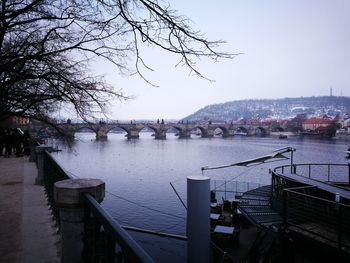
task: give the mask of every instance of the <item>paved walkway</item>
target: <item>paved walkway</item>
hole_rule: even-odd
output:
[[[15,263],[56,263],[60,262],[58,253],[60,243],[48,205],[43,187],[34,185],[37,170],[35,164],[28,162],[28,158],[24,157],[18,158],[6,158],[0,157],[0,262]]]

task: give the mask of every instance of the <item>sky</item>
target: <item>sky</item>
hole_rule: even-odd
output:
[[[176,66],[178,59],[174,56],[153,48],[145,50],[144,57],[146,61],[155,71],[145,72],[146,78],[160,87],[153,87],[136,76],[121,76],[107,65],[98,69],[116,89],[122,89],[124,94],[134,96],[132,100],[117,102],[111,107],[110,118],[116,120],[163,119],[181,119],[208,105],[243,99],[252,99],[319,96],[329,95],[331,87],[334,96],[350,96],[350,0],[278,0],[272,1],[224,0],[211,1],[203,0],[169,0],[171,7],[189,18],[193,28],[201,31],[210,40],[223,40],[227,42],[218,49],[230,53],[244,53],[231,60],[221,60],[215,63],[205,59],[198,62],[198,69],[208,78],[216,81],[212,82],[192,75],[186,67]]]

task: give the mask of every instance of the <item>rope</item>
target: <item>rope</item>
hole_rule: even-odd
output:
[[[160,210],[149,207],[135,202],[127,199],[123,197],[117,195],[107,191],[105,192],[107,193],[122,200],[133,204],[140,207],[156,212],[160,213],[164,215],[181,219],[186,220],[186,218],[184,217],[178,216],[170,213],[164,212]]]
[[[184,220],[186,220],[186,218],[184,217],[178,216],[170,213],[164,212],[160,210],[149,207],[138,203],[130,200],[121,196],[120,196],[108,191],[105,192],[115,197],[127,202],[151,211],[157,212],[166,216],[177,218]],[[79,177],[70,171],[65,171],[74,177],[77,178],[81,178]]]

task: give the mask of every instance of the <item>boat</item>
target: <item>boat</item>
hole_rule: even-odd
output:
[[[219,205],[213,206],[211,212],[218,215],[216,221],[212,220],[213,262],[350,262],[350,178],[349,169],[350,163],[344,164],[323,163],[315,164],[293,164],[293,153],[295,149],[288,147],[269,155],[246,161],[214,167],[204,167],[204,170],[219,169],[237,166],[249,166],[272,161],[276,158],[287,158],[291,160],[290,165],[278,166],[271,171],[271,184],[258,187],[245,192],[237,198],[230,200],[223,200]],[[350,146],[346,153],[346,159],[350,160]],[[284,156],[288,152],[292,153],[290,158]]]

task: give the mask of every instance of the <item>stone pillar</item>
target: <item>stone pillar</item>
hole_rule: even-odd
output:
[[[37,169],[38,171],[37,176],[35,180],[35,184],[38,185],[43,185],[44,183],[44,178],[45,174],[44,167],[44,157],[45,151],[51,151],[52,149],[52,147],[48,146],[40,145],[42,146],[37,146],[35,149],[36,158],[37,162]]]
[[[182,139],[189,139],[191,137],[190,130],[184,129],[185,130],[181,130],[179,133],[179,138]]]
[[[235,130],[233,129],[229,129],[228,132],[228,137],[234,136],[235,134]]]
[[[96,140],[107,140],[108,137],[106,131],[102,129],[101,129],[97,131],[96,134]]]
[[[127,134],[127,138],[130,139],[138,139],[139,137],[139,130],[135,129],[131,129],[129,130],[128,130]]]
[[[214,129],[209,128],[206,130],[202,131],[202,136],[200,137],[205,138],[210,138],[214,137]]]
[[[84,227],[84,206],[82,196],[83,193],[89,193],[99,202],[103,201],[105,194],[105,183],[98,179],[70,179],[61,181],[55,183],[54,188],[54,199],[55,203],[60,210],[61,242],[61,263],[78,263],[82,262],[83,241]]]
[[[166,139],[166,130],[156,130],[155,135],[155,139],[163,140]]]

